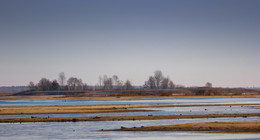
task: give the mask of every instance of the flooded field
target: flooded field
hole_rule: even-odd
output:
[[[0,123],[0,140],[15,140],[18,138],[22,140],[29,139],[100,139],[111,140],[109,139],[131,140],[136,139],[145,140],[162,139],[160,140],[181,139],[193,140],[198,139],[198,140],[209,139],[214,140],[243,139],[260,139],[260,134],[216,134],[210,133],[188,132],[185,131],[181,132],[165,132],[161,131],[151,132],[125,132],[105,131],[101,131],[102,129],[106,130],[111,129],[117,129],[121,127],[131,127],[152,126],[174,124],[179,124],[201,122],[230,121],[239,121],[260,120],[260,117],[238,117],[236,118],[221,118],[187,119],[152,120],[121,121],[108,121],[86,122],[58,122],[24,123]],[[107,104],[207,104],[236,104],[241,103],[252,104],[260,102],[260,98],[214,98],[208,99],[197,98],[195,99],[116,99],[70,100],[37,100],[29,101],[31,100],[13,101],[0,101],[0,106],[26,106],[49,105],[84,105]],[[109,113],[86,113],[64,114],[50,114],[16,115],[0,115],[0,118],[20,118],[41,117],[43,118],[48,117],[75,117],[98,116],[125,116],[170,115],[206,114],[232,114],[255,113],[260,113],[260,107],[253,105],[251,106],[213,106],[181,107],[171,107],[149,108],[143,108],[141,109],[153,110],[146,112],[131,112]]]
[[[141,140],[160,139],[164,140],[177,139],[198,140],[205,139],[217,140],[238,139],[256,139],[260,138],[260,134],[213,134],[190,132],[164,132],[160,131],[152,132],[126,132],[104,131],[99,131],[102,129],[114,129],[119,128],[122,126],[126,127],[151,126],[155,125],[178,124],[196,122],[226,121],[229,121],[231,118],[221,118],[219,119],[191,119],[169,120],[154,120],[132,121],[111,121],[89,122],[79,122],[47,123],[24,123],[0,124],[0,136],[1,140],[6,140],[4,139],[12,140],[16,140],[18,137],[20,140],[35,139],[96,139],[100,139],[109,140],[114,139],[119,140],[123,139],[128,140],[140,139]],[[259,116],[254,118],[234,118],[230,120],[238,120],[260,120]]]

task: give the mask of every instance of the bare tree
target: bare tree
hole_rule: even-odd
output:
[[[125,83],[125,87],[127,90],[132,89],[133,89],[133,87],[131,83],[131,81],[127,80]]]
[[[30,82],[29,82],[28,86],[30,89],[31,90],[35,90],[35,88],[36,88],[34,83],[32,81]]]
[[[39,90],[41,90],[46,91],[51,89],[51,81],[45,78],[43,78],[39,81],[38,86]]]
[[[119,79],[117,75],[113,75],[112,78],[113,82],[113,86],[117,86],[119,81]]]
[[[212,88],[212,83],[208,82],[205,84],[206,89],[207,88]]]
[[[65,76],[64,72],[61,72],[59,75],[59,79],[58,77],[59,83],[62,89],[64,89],[65,84],[66,80],[66,76]]]
[[[118,79],[120,78],[116,75],[113,75],[112,77],[113,81],[113,85],[114,89],[123,89],[124,82]]]
[[[160,88],[160,84],[163,79],[163,75],[161,71],[159,70],[158,70],[154,72],[155,86],[157,86],[155,87],[159,89]]]
[[[68,89],[71,90],[83,90],[83,85],[84,85],[82,81],[82,79],[79,79],[75,77],[70,77],[67,81]]]
[[[103,78],[103,83],[104,89],[113,89],[113,79],[112,78],[108,78],[107,75],[104,75]]]
[[[155,79],[153,76],[150,76],[147,82],[145,82],[145,86],[152,89],[156,88]]]
[[[162,82],[161,83],[161,87],[164,89],[168,89],[169,81],[170,81],[169,78],[163,78]]]
[[[74,77],[70,77],[67,81],[67,85],[69,90],[75,90],[76,86],[76,84],[77,78]]]
[[[56,81],[58,80],[53,80],[51,84],[51,90],[59,90],[60,88],[60,86],[58,82]]]
[[[175,87],[175,83],[174,85],[173,81],[170,81],[169,83],[169,87],[170,89],[174,89]]]
[[[113,84],[112,80],[113,82],[112,78],[106,78],[108,79],[104,81],[104,85],[105,89],[113,89]]]
[[[82,80],[83,79],[78,79],[78,83],[77,88],[79,90],[83,90],[84,84]]]

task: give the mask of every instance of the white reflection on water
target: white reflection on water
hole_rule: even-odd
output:
[[[185,132],[165,132],[161,131],[145,132],[125,132],[103,131],[98,130],[105,129],[111,129],[120,128],[121,126],[128,127],[134,127],[159,125],[176,124],[198,122],[226,121],[234,120],[232,121],[245,120],[259,120],[259,117],[253,117],[251,118],[223,118],[201,119],[191,119],[169,120],[155,120],[133,121],[111,121],[89,122],[68,122],[58,123],[54,122],[50,123],[14,123],[10,124],[8,123],[0,124],[0,139],[3,140],[7,139],[11,140],[44,139],[100,139],[104,140],[117,139],[127,139],[125,140],[139,139],[143,140],[150,139],[159,139],[163,140],[174,139],[222,139],[247,139],[251,138],[255,139],[260,138],[260,134],[238,134],[234,135],[228,134],[209,134],[205,133]]]

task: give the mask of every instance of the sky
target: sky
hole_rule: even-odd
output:
[[[142,85],[157,70],[161,70],[165,77],[169,77],[176,84],[187,86],[204,86],[206,82],[210,82],[216,87],[260,87],[260,0],[254,0],[0,0],[0,86],[17,86],[26,85],[31,81],[37,83],[41,78],[45,77],[51,80],[57,79],[60,72],[64,72],[67,78],[72,77],[80,78],[89,85],[97,85],[99,75],[117,76],[124,81],[129,80],[135,85]]]

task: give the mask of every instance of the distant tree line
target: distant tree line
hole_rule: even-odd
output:
[[[29,85],[28,85],[31,90],[48,91],[69,90],[85,90],[89,89],[88,85],[82,81],[82,79],[75,77],[71,77],[67,79],[63,71],[58,76],[58,80],[52,80],[52,81],[46,78],[41,78],[38,83],[29,82]],[[99,81],[97,85],[95,86],[95,90],[127,90],[134,89],[130,80],[126,80],[125,82],[121,81],[117,75],[113,75],[112,77],[108,77],[107,75],[102,75],[104,76],[99,76]],[[155,71],[153,76],[149,76],[148,80],[146,81],[145,82],[143,88],[148,89],[169,89],[180,88],[184,88],[184,86],[180,85],[176,86],[173,82],[169,77],[165,77],[161,71],[157,70],[158,71]],[[204,87],[210,88],[213,87],[211,83],[207,82]]]
[[[174,83],[173,84],[173,80],[172,82],[169,77],[164,77],[164,76],[160,70],[158,70],[154,72],[154,76],[149,76],[148,80],[146,81],[144,86],[145,88],[156,89],[174,89],[176,87]]]
[[[87,84],[85,83],[83,83],[82,79],[74,77],[70,77],[67,81],[64,72],[62,72],[59,74],[58,81],[56,79],[52,81],[46,78],[41,78],[38,83],[35,84],[35,83],[31,81],[28,85],[31,90],[45,91],[49,91],[68,90],[86,90],[89,88]],[[126,82],[120,81],[117,75],[113,75],[112,77],[107,77],[109,76],[105,75],[102,77],[100,75],[99,80],[99,85],[97,89],[104,90],[118,89],[119,90],[124,89],[129,90],[134,88],[129,80],[126,80]]]
[[[35,85],[32,81],[28,83],[30,84],[28,85],[31,90],[48,91],[68,90],[87,90],[88,88],[87,84],[85,83],[83,83],[82,79],[74,77],[70,77],[66,82],[66,77],[63,71],[59,74],[58,81],[56,79],[52,81],[46,78],[41,78],[40,81],[36,84]]]
[[[109,77],[106,75],[102,76],[99,76],[99,82],[98,89],[110,90],[113,89],[120,90],[124,89],[128,90],[133,89],[133,88],[132,84],[130,80],[126,80],[126,82],[123,82],[122,79],[121,81],[117,75],[113,75],[112,77]]]

